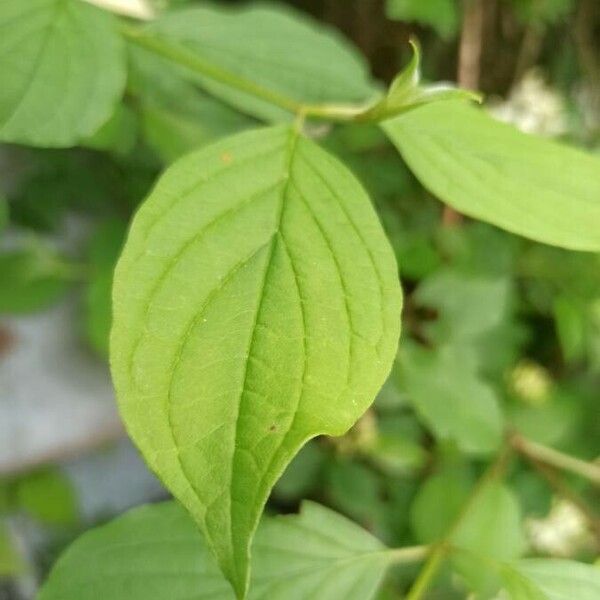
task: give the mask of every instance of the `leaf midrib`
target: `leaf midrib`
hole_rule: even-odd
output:
[[[229,503],[229,528],[232,557],[234,546],[233,517],[233,483],[236,471],[235,467],[239,454],[237,443],[239,432],[240,415],[249,372],[249,358],[252,353],[259,315],[261,311],[265,295],[265,289],[273,261],[274,252],[281,226],[284,212],[285,199],[288,191],[291,179],[291,172],[298,140],[300,133],[296,128],[292,126],[290,133],[288,156],[284,175],[286,181],[281,192],[276,219],[275,231],[271,239],[270,251],[266,261],[265,270],[260,290],[260,296],[254,317],[250,339],[246,353],[247,357],[243,377],[243,382],[238,402],[238,409],[236,417],[236,425],[234,435],[234,450],[232,454],[230,482],[229,489],[230,494]],[[240,580],[237,562],[234,560],[232,566],[237,582],[242,584],[246,590],[248,577],[248,569],[244,574],[244,580]]]

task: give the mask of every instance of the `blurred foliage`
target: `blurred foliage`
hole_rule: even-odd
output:
[[[501,441],[506,427],[513,427],[529,438],[590,460],[598,457],[600,366],[600,255],[564,251],[530,242],[481,223],[443,224],[441,205],[418,184],[379,129],[368,125],[335,126],[322,141],[352,167],[371,194],[398,259],[406,298],[402,339],[395,368],[373,407],[345,438],[312,440],[298,455],[275,487],[270,508],[290,512],[306,497],[325,503],[353,518],[393,546],[427,543],[445,536]],[[110,325],[112,272],[134,210],[168,162],[222,135],[252,126],[256,122],[205,93],[160,59],[130,48],[131,73],[125,99],[110,121],[81,147],[67,150],[37,150],[11,146],[0,147],[3,194],[0,198],[0,313],[5,317],[47,309],[70,293],[80,300],[81,341],[106,360]],[[590,107],[581,102],[580,88],[599,83],[579,59],[583,35],[574,21],[585,0],[512,0],[492,3],[496,9],[486,17],[481,86],[487,94],[500,97],[534,64],[542,67],[552,88],[564,98],[569,126],[567,140],[600,152],[599,133],[584,126]],[[454,79],[463,3],[454,0],[314,1],[292,3],[345,31],[368,58],[376,75],[388,79],[407,61],[409,35],[420,37],[428,79]],[[518,557],[528,546],[524,520],[547,516],[556,492],[524,460],[511,460],[504,483],[491,484],[452,538],[464,549],[453,562],[462,583],[443,572],[431,598],[464,598],[464,585],[484,598],[495,592],[500,581],[479,558],[480,552],[503,561]],[[77,500],[60,473],[50,468],[0,484],[0,512],[23,512],[45,524],[71,526],[77,522]],[[379,598],[399,598],[415,575],[406,568],[394,572]],[[18,569],[6,531],[0,527],[0,576]],[[589,505],[598,507],[598,492],[583,481],[568,481]],[[577,559],[590,550],[574,547],[571,554]],[[599,10],[591,27],[600,30]]]

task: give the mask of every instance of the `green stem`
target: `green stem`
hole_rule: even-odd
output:
[[[335,121],[344,122],[360,120],[365,111],[365,106],[330,104],[323,104],[311,105],[303,104],[285,95],[264,87],[252,81],[221,68],[206,60],[197,54],[174,41],[166,40],[153,35],[147,34],[141,29],[127,25],[121,25],[121,34],[134,44],[179,64],[203,76],[232,88],[253,96],[296,115],[300,114]]]
[[[507,444],[502,449],[488,469],[479,480],[465,504],[443,538],[432,547],[429,557],[410,590],[405,600],[421,600],[429,587],[434,580],[441,566],[452,548],[451,541],[466,516],[479,498],[482,492],[489,484],[502,476],[507,462],[512,450],[511,446]]]
[[[266,101],[292,113],[298,113],[303,105],[288,97],[263,87],[243,77],[222,69],[207,61],[188,49],[174,42],[165,40],[155,36],[146,34],[139,28],[123,25],[120,32],[132,42],[141,47],[151,51],[213,80]]]
[[[532,459],[563,470],[576,474],[589,480],[600,487],[600,466],[596,464],[584,461],[568,455],[554,449],[530,440],[516,433],[510,436],[510,442],[513,448],[525,456]]]
[[[387,551],[387,555],[391,558],[394,563],[408,563],[421,561],[427,556],[430,551],[430,547],[426,545],[419,546],[411,546],[399,548],[394,548]]]

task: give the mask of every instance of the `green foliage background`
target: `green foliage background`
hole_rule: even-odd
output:
[[[451,527],[504,442],[505,431],[517,431],[528,440],[592,462],[598,458],[600,445],[600,254],[544,246],[471,219],[448,225],[442,204],[420,184],[381,130],[371,125],[343,124],[332,127],[320,142],[352,168],[370,194],[398,261],[405,298],[402,339],[392,372],[374,405],[345,437],[314,439],[299,453],[275,487],[267,508],[270,513],[293,513],[306,498],[332,508],[356,522],[390,548],[428,544],[445,537],[464,550],[443,566],[427,598],[492,597],[503,584],[515,599],[559,598],[560,581],[543,596],[534,596],[525,577],[548,579],[548,566],[528,563],[500,574],[482,564],[480,554],[502,562],[550,553],[531,534],[530,519],[546,517],[562,497],[576,493],[584,524],[580,539],[571,540],[561,557],[588,562],[597,559],[600,540],[598,487],[577,476],[550,471],[523,453],[512,454],[502,463],[503,475],[482,494],[458,528]],[[74,148],[41,149],[9,144],[2,149],[12,167],[0,203],[0,314],[21,314],[44,310],[68,294],[78,295],[82,343],[106,361],[111,317],[112,274],[132,215],[159,175],[174,159],[221,137],[258,125],[257,119],[277,119],[260,101],[248,108],[246,98],[230,97],[217,86],[207,91],[150,53],[133,46],[128,52],[130,71],[123,99],[99,131],[78,131],[87,137]],[[564,97],[567,127],[562,140],[600,156],[599,101],[592,92],[587,109],[579,101],[582,85],[595,92],[600,88],[600,12],[586,0],[513,0],[493,2],[485,26],[480,86],[488,98],[503,97],[535,64],[543,69],[552,88]],[[432,81],[455,79],[463,10],[455,0],[319,1],[287,3],[346,33],[365,55],[376,78],[387,83],[410,58],[409,36],[417,36],[422,46],[424,77]],[[5,512],[24,511],[42,521],[67,528],[77,520],[74,497],[51,469],[7,482],[0,490],[0,505]],[[391,568],[377,596],[382,600],[402,598],[416,578],[417,568],[411,564]],[[72,215],[83,217],[91,229],[87,241],[67,253],[54,242]],[[362,98],[369,83],[350,79],[342,81],[332,97]],[[17,565],[0,529],[0,574],[19,570]],[[365,545],[380,549],[374,538],[363,532]],[[185,530],[181,514],[170,515]],[[172,7],[194,3],[178,0]],[[588,119],[596,114],[596,129]]]

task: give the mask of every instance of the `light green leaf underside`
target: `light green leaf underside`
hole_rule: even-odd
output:
[[[123,90],[125,82],[125,61],[122,41],[116,31],[112,16],[80,0],[3,0],[0,4],[0,139],[4,141],[51,147],[73,146],[78,140],[93,134],[110,116]]]
[[[84,534],[59,559],[40,594],[38,600],[172,600],[233,600],[234,596],[229,583],[225,580],[200,534],[186,512],[174,502],[136,508],[111,523]],[[317,597],[321,600],[368,600],[372,598],[390,561],[390,554],[379,541],[347,519],[317,504],[304,503],[300,514],[281,517],[265,517],[258,530],[253,548],[255,564],[249,596],[250,600],[303,600]]]
[[[253,82],[267,89],[287,96],[299,102],[310,103],[345,101],[361,101],[369,99],[375,93],[369,77],[367,64],[355,48],[337,32],[311,21],[307,17],[288,8],[272,6],[251,6],[241,9],[230,9],[201,7],[176,11],[165,15],[147,27],[146,31],[184,46],[215,66]],[[264,101],[205,77],[195,76],[204,88],[248,114],[271,121],[291,118],[288,113]]]
[[[510,598],[514,600],[595,600],[600,597],[600,567],[568,560],[554,559],[525,559],[514,563],[508,564],[503,571],[503,575]]]
[[[344,166],[309,140],[297,136],[290,128],[280,127],[241,133],[183,158],[168,170],[135,218],[115,276],[111,364],[121,411],[130,433],[150,465],[197,519],[227,576],[241,592],[247,579],[249,543],[270,490],[286,465],[308,439],[318,434],[338,435],[346,431],[372,402],[391,366],[398,339],[401,296],[393,254],[364,190]]]
[[[460,102],[453,101],[427,105],[384,123],[385,131],[425,187],[458,211],[535,240],[570,249],[600,251],[600,159],[557,143],[521,133],[512,127],[494,120],[481,110]]]

